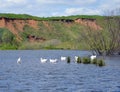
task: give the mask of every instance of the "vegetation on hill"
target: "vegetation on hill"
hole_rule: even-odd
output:
[[[80,31],[83,31],[87,29],[88,28],[84,26],[76,23],[68,24],[69,23],[64,23],[60,21],[53,21],[55,20],[59,20],[63,19],[66,20],[68,19],[73,20],[79,18],[98,19],[102,18],[102,16],[94,15],[89,16],[87,15],[83,15],[69,16],[53,17],[49,17],[43,18],[45,17],[39,17],[33,16],[26,14],[12,14],[8,13],[8,14],[1,13],[0,15],[1,19],[2,17],[12,19],[25,19],[42,20],[42,21],[39,21],[38,25],[38,29],[35,29],[30,26],[26,25],[24,26],[23,31],[24,32],[19,32],[19,34],[18,34],[23,40],[20,42],[17,41],[16,36],[12,40],[13,43],[12,43],[8,45],[15,46],[15,49],[85,49],[85,47],[83,43],[79,42]],[[41,37],[46,39],[48,41],[42,42],[29,42],[29,39],[26,37],[30,35],[40,38]],[[6,47],[4,48],[5,47],[1,45],[2,48],[0,48],[1,49],[6,49]],[[43,19],[44,21],[48,21],[47,22],[43,22]]]
[[[3,17],[7,18],[20,19],[27,19],[40,20],[45,20],[50,21],[48,20],[62,19],[73,19],[73,20],[78,18],[82,18],[95,19],[103,18],[103,16],[95,15],[77,15],[69,16],[65,16],[51,17],[39,17],[26,14],[17,14],[7,13],[9,14],[4,13],[0,13],[0,17],[2,18]]]
[[[20,49],[85,49],[82,43],[80,41],[78,45],[78,43],[79,35],[80,31],[84,31],[87,28],[84,26],[80,25],[76,23],[69,24],[58,21],[57,22],[53,21],[49,21],[45,22],[40,21],[38,25],[38,29],[35,29],[29,26],[26,26],[24,27],[24,31],[20,33],[22,38],[23,38],[23,42],[19,48]],[[41,37],[46,39],[46,41],[42,42],[29,42],[27,38],[28,35],[31,35],[39,38]]]
[[[38,20],[42,19],[42,18],[34,16],[33,16],[26,14],[17,14],[7,13],[9,14],[4,13],[0,13],[0,17],[2,18],[2,17],[6,18],[19,19],[31,19]]]
[[[17,45],[19,44],[17,44],[15,35],[11,33],[8,29],[4,28],[0,28],[0,49],[17,49]]]

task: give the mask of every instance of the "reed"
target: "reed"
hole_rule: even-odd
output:
[[[67,63],[70,63],[71,61],[70,57],[68,55],[67,59]]]
[[[90,58],[86,57],[83,57],[82,62],[84,64],[90,64]]]
[[[81,57],[78,57],[77,59],[77,63],[82,63]]]
[[[97,64],[97,59],[96,58],[92,60],[91,59],[91,64]]]
[[[105,64],[104,60],[101,59],[97,61],[97,66],[101,66],[99,67],[105,66]]]

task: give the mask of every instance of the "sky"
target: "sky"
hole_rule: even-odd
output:
[[[24,14],[29,14],[35,16],[44,17],[57,16],[61,16],[78,15],[103,15],[105,12],[106,11],[114,9],[120,8],[120,0],[0,0],[0,13],[7,13]]]

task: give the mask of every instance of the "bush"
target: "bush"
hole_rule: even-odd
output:
[[[77,63],[82,63],[82,61],[80,57],[77,58]]]
[[[90,64],[90,58],[84,57],[82,62],[84,63],[82,64]]]
[[[9,31],[4,31],[4,32],[2,36],[2,41],[5,43],[12,43],[14,37],[12,33]]]
[[[70,63],[71,62],[70,57],[67,57],[67,63]]]
[[[2,44],[6,43],[7,44],[11,44],[12,45],[14,40],[14,36],[15,38],[14,34],[7,29],[3,28],[0,28],[0,43]]]
[[[97,64],[97,59],[96,58],[92,60],[91,63],[92,64]]]
[[[97,61],[97,65],[101,67],[101,66],[105,66],[105,62],[101,59]]]

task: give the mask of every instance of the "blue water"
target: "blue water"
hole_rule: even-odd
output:
[[[106,66],[102,67],[100,67],[90,64],[87,65],[83,64],[77,64],[73,62],[75,57],[73,56],[78,55],[82,57],[90,55],[90,52],[85,51],[63,50],[20,50],[16,51],[0,51],[0,92],[120,92],[120,56],[105,57]],[[46,63],[41,63],[40,61],[40,57],[47,58],[57,58],[59,62],[55,64],[52,64],[48,62]],[[72,63],[68,64],[64,61],[60,61],[60,56],[70,56],[72,60]],[[22,64],[17,64],[16,62],[19,56],[22,60]]]

